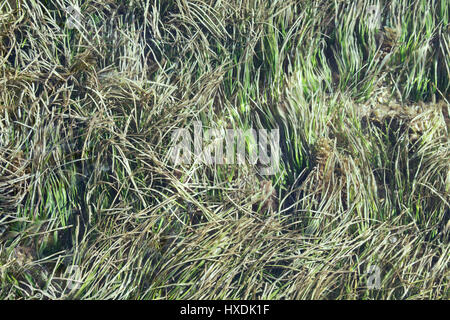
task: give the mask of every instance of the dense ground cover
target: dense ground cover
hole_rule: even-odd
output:
[[[10,1],[0,4],[0,299],[78,298],[175,299],[448,299],[449,272],[450,158],[449,138],[450,46],[450,1],[234,0],[190,0],[80,1],[77,8],[72,1]],[[206,164],[197,161],[179,166],[170,161],[171,134],[177,128],[190,128],[199,120],[205,129],[279,129],[281,157],[278,171],[268,177],[260,174],[258,165]]]

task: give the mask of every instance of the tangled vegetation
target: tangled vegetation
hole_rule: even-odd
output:
[[[448,299],[449,276],[450,156],[449,140],[450,60],[450,2],[446,0],[225,0],[80,0],[77,7],[73,0],[7,0],[0,3],[0,297],[4,299]],[[281,156],[278,172],[268,177],[260,174],[258,165],[205,164],[198,161],[178,166],[170,161],[171,133],[178,128],[192,128],[193,121],[200,121],[205,129],[279,129]]]

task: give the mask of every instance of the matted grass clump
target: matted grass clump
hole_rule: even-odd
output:
[[[409,1],[241,0],[215,1],[186,0],[30,1],[7,0],[0,7],[0,299],[444,299],[449,299],[450,131],[450,1]],[[274,175],[261,175],[259,164],[205,164],[197,160],[179,166],[171,161],[172,133],[177,129],[193,129],[199,121],[205,129],[279,129],[280,160]]]

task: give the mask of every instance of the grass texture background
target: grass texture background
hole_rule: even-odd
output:
[[[449,276],[450,156],[449,139],[450,47],[449,0],[349,1],[301,0],[133,0],[79,1],[77,10],[73,1],[1,1],[0,15],[0,299],[448,299]],[[193,121],[200,121],[205,129],[280,129],[281,161],[274,176],[260,176],[257,165],[207,165],[197,162],[176,167],[170,160],[171,133],[178,128],[192,128]],[[373,272],[379,270],[379,283],[373,288]]]

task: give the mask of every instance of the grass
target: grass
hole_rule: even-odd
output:
[[[3,2],[0,10],[0,299],[449,299],[450,150],[449,145],[450,56],[449,1],[334,1],[252,0],[204,1],[195,0],[81,1],[77,3],[83,19],[71,29],[66,9],[75,3],[65,0]],[[271,176],[260,176],[258,165],[204,164],[198,161],[176,166],[170,161],[171,134],[180,127],[192,130],[198,120],[205,129],[279,129],[281,156],[278,172]],[[374,288],[374,269],[380,272]]]

